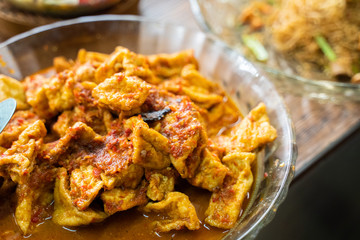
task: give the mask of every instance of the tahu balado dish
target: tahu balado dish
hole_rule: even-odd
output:
[[[267,115],[265,105],[261,103],[244,117],[219,85],[208,80],[199,73],[198,63],[191,50],[176,53],[146,56],[134,53],[123,47],[118,47],[109,55],[81,49],[75,61],[60,57],[54,59],[53,67],[27,77],[21,83],[3,74],[0,78],[2,98],[15,97],[19,107],[8,125],[0,135],[0,189],[1,193],[0,228],[0,238],[31,236],[41,238],[43,231],[55,237],[60,225],[73,230],[79,229],[73,238],[93,229],[104,229],[108,225],[119,224],[116,231],[107,231],[107,238],[102,234],[102,239],[114,239],[114,232],[126,232],[135,238],[140,231],[145,239],[167,232],[172,236],[175,232],[195,233],[205,226],[212,231],[219,229],[231,229],[236,223],[253,182],[252,166],[261,147],[275,140],[277,134]],[[131,222],[142,223],[136,228],[130,227]],[[116,216],[123,216],[123,220],[117,222]],[[196,201],[202,197],[201,205]]]

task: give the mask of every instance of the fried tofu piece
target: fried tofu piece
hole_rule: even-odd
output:
[[[108,56],[110,55],[98,52],[88,51],[84,49],[80,49],[78,52],[77,58],[76,59],[76,63],[80,65],[88,63],[92,65],[96,68],[97,68],[110,57]]]
[[[228,172],[228,168],[222,164],[220,160],[216,154],[210,152],[208,148],[205,148],[202,152],[202,157],[201,155],[202,160],[200,165],[197,169],[194,177],[187,180],[192,184],[192,185],[206,189],[210,191],[214,191],[222,186],[225,177]]]
[[[95,210],[88,208],[82,211],[73,205],[73,201],[70,194],[67,172],[65,168],[60,168],[56,179],[54,191],[54,210],[52,220],[55,224],[66,226],[75,226],[86,225],[97,222],[103,221],[108,215],[101,211]]]
[[[24,234],[28,234],[30,230],[31,219],[32,211],[33,200],[34,196],[37,193],[33,190],[29,190],[29,191],[26,195],[19,199],[18,198],[18,203],[15,212],[15,218],[19,227]],[[23,192],[27,193],[24,191],[23,191]]]
[[[124,170],[119,172],[112,175],[108,175],[104,173],[100,174],[102,181],[103,179],[104,187],[106,190],[110,190],[116,187],[122,187],[135,189],[137,187],[141,180],[144,174],[144,170],[141,166],[134,164],[129,164]]]
[[[79,82],[89,81],[98,84],[99,82],[95,79],[96,70],[99,66],[109,58],[108,54],[99,53],[97,52],[87,51],[84,49],[80,49],[78,53],[78,55],[73,68],[75,75],[75,80]]]
[[[94,82],[96,81],[95,78],[96,69],[90,62],[80,65],[74,69],[75,75],[75,80],[79,82],[83,82],[86,81],[90,82]]]
[[[182,94],[189,96],[192,101],[193,101],[199,106],[203,108],[207,109],[214,105],[214,104],[222,102],[223,96],[216,94],[204,92],[203,89],[199,89],[198,87],[190,86],[191,87],[186,87],[182,88]]]
[[[221,102],[223,100],[223,96],[217,94],[211,93],[205,89],[204,89],[200,87],[191,85],[185,80],[181,78],[174,78],[174,79],[163,82],[161,86],[162,87],[171,92],[178,95],[184,95],[188,96],[191,100],[199,106],[203,108],[207,109],[216,104]]]
[[[119,211],[124,211],[133,207],[146,204],[148,200],[146,196],[147,185],[144,180],[141,185],[139,185],[137,189],[125,188],[115,188],[109,191],[106,191],[101,194],[101,198],[104,203],[104,209],[107,214],[111,215]]]
[[[22,84],[17,80],[2,74],[0,74],[0,102],[8,98],[13,98],[16,100],[17,104],[17,109],[20,110],[24,110],[29,108],[29,106],[26,101],[25,90]]]
[[[64,136],[54,143],[49,143],[43,151],[41,158],[53,164],[56,163],[70,170],[84,164],[92,165],[95,169],[103,182],[106,189],[111,189],[118,186],[130,187],[135,188],[142,178],[144,171],[142,167],[134,164],[132,159],[133,157],[134,147],[130,137],[130,132],[125,131],[121,123],[113,125],[107,136],[102,136],[96,133],[88,126],[81,122],[77,122],[69,129]]]
[[[53,129],[61,136],[63,136],[67,129],[72,126],[76,122],[81,122],[85,123],[93,129],[97,133],[101,135],[106,135],[110,128],[111,123],[113,119],[112,115],[107,109],[98,107],[95,100],[92,96],[92,91],[97,85],[92,82],[85,81],[83,82],[77,82],[74,87],[73,91],[75,99],[75,107],[70,111],[64,111],[58,118],[57,122],[54,124]]]
[[[74,77],[72,71],[66,70],[48,79],[41,75],[37,74],[25,78],[24,84],[26,91],[26,95],[27,101],[31,106],[35,112],[37,114],[42,118],[49,119],[53,117],[62,111],[69,110],[75,105],[75,101],[72,89],[75,83]]]
[[[17,203],[15,212],[15,216],[16,222],[20,228],[22,232],[26,235],[30,233],[32,229],[46,218],[50,216],[50,212],[48,210],[49,206],[53,200],[53,191],[54,181],[56,174],[56,169],[48,166],[40,166],[36,167],[29,177],[27,181],[23,184],[18,184],[16,191],[17,199]]]
[[[118,73],[125,69],[123,69],[123,59],[128,55],[130,51],[129,50],[125,48],[119,47],[120,48],[116,48],[114,52],[99,66],[95,74],[95,78],[97,83],[101,83],[101,82],[117,73]]]
[[[146,57],[140,54],[136,54],[123,47],[117,47],[115,50],[105,62],[98,67],[95,74],[96,82],[100,83],[117,73],[122,73],[126,76],[136,76],[149,83],[154,84],[158,83],[161,79],[156,78],[152,71],[150,70],[148,60]]]
[[[186,228],[190,230],[196,230],[200,228],[200,222],[198,218],[194,207],[187,196],[185,194],[178,192],[171,192],[166,195],[165,199],[159,202],[149,203],[142,209],[146,212],[153,212],[162,214],[166,216],[166,219],[154,222],[154,230],[161,232],[168,232],[172,230],[180,230]]]
[[[83,165],[79,163],[90,163],[85,160],[89,160],[91,156],[89,155],[91,152],[95,152],[104,147],[103,137],[95,133],[90,127],[85,124],[81,122],[76,122],[73,126],[68,129],[65,135],[58,140],[57,141],[45,144],[41,155],[41,159],[45,160],[51,164],[59,164],[72,170],[74,167]]]
[[[42,143],[42,139],[46,134],[46,129],[43,122],[40,120],[38,120],[29,126],[19,135],[19,139],[17,141],[13,142],[12,146],[1,155],[0,156],[0,168],[6,168],[6,170],[10,175],[12,180],[17,183],[22,184],[34,168],[36,157],[41,147]]]
[[[56,113],[71,109],[75,105],[75,101],[73,92],[73,88],[75,83],[74,77],[72,71],[64,71],[59,73],[54,77],[50,78],[49,82],[45,86],[45,94],[48,101],[49,107],[52,112]]]
[[[240,152],[233,152],[225,155],[222,160],[223,164],[228,167],[230,171],[229,174],[230,175],[235,178],[239,178],[241,174],[243,174],[244,168],[247,172],[247,170],[251,169],[251,164],[255,161],[256,157],[256,153]]]
[[[133,163],[133,159],[134,146],[132,141],[130,137],[131,131],[124,129],[122,121],[118,120],[113,123],[110,129],[109,133],[104,137],[104,141],[105,145],[97,152],[93,160],[93,164],[98,168],[104,171],[105,175],[111,176],[120,177],[120,182],[129,180],[129,182],[124,184],[132,185],[138,182],[138,178],[133,175],[136,173],[142,173],[140,177],[142,176],[143,172],[141,165],[136,168],[130,169],[130,167]],[[92,151],[91,149],[88,150]]]
[[[129,111],[142,105],[146,99],[149,93],[151,86],[144,81],[137,77],[133,76],[126,76],[122,73],[118,73],[120,74],[115,74],[111,77],[108,78],[103,82],[93,89],[92,95],[98,102],[99,106],[107,107],[117,112],[125,111]]]
[[[182,178],[191,178],[194,176],[196,168],[199,166],[201,158],[200,157],[201,150],[206,146],[207,140],[207,135],[201,121],[201,117],[195,106],[193,104],[187,97],[175,97],[170,107],[172,111],[165,116],[161,121],[161,128],[160,133],[169,139],[170,145],[170,158],[172,163],[180,174]]]
[[[97,106],[95,98],[91,95],[93,90],[97,85],[96,83],[88,81],[83,81],[81,82],[77,81],[74,86],[73,91],[75,99],[75,103],[76,107],[82,107],[86,109],[98,108],[97,107],[99,106]]]
[[[63,137],[66,133],[69,128],[76,122],[78,121],[74,120],[74,112],[77,112],[75,111],[64,111],[63,113],[58,116],[57,120],[53,126],[52,127],[53,131],[57,133],[60,137]]]
[[[10,148],[13,141],[16,141],[21,133],[30,125],[36,121],[40,118],[32,112],[30,111],[16,111],[7,125],[4,129],[0,134],[0,146],[7,148]]]
[[[198,70],[197,66],[193,64],[189,64],[185,65],[181,72],[181,77],[188,82],[189,85],[198,87],[201,89],[207,90],[209,92],[217,92],[222,91],[218,84],[209,80],[202,75]]]
[[[113,119],[112,115],[108,110],[104,109],[92,108],[88,109],[81,107],[76,107],[71,111],[65,111],[60,115],[55,123],[52,128],[60,137],[63,137],[66,133],[67,130],[77,122],[82,122],[90,127],[98,134],[102,135],[106,135],[110,129],[111,123]]]
[[[214,104],[222,102],[224,97],[224,93],[221,89],[219,85],[209,80],[202,76],[195,65],[191,64],[185,66],[182,70],[181,74],[181,78],[185,80],[185,86],[182,86],[182,90],[185,95],[189,96],[191,100],[195,102],[199,106],[207,109],[214,105]]]
[[[146,170],[145,177],[146,175],[146,179],[149,183],[149,185],[146,193],[147,197],[154,201],[159,201],[163,200],[167,193],[174,191],[174,188],[176,180],[178,176],[177,172],[173,168],[169,167],[166,168],[161,170]]]
[[[100,190],[101,190],[103,186],[103,182],[100,177],[97,173],[93,166],[88,165],[86,166],[80,166],[80,168],[75,169],[71,172],[70,179],[70,195],[73,201],[73,205],[77,207],[80,210],[84,210],[88,207],[98,194]]]
[[[230,153],[223,158],[223,163],[230,169],[230,173],[225,178],[222,187],[213,193],[210,200],[209,206],[205,213],[206,217],[205,222],[212,226],[225,229],[229,229],[234,227],[239,216],[243,202],[252,185],[253,177],[251,170],[251,164],[257,156],[253,153],[241,153],[237,152],[235,153]]]
[[[176,53],[170,54],[160,54],[152,55],[148,56],[150,68],[155,74],[157,76],[164,79],[173,77],[180,76],[182,70],[184,66],[188,64],[192,64],[198,68],[198,64],[196,59],[194,56],[194,50],[185,50]]]
[[[235,149],[242,152],[251,152],[275,140],[277,136],[276,129],[270,124],[269,119],[266,112],[265,104],[261,103],[250,112],[240,123],[233,127],[231,134],[231,147],[228,147],[227,151],[230,152]]]
[[[132,131],[130,138],[132,140],[134,148],[133,157],[133,162],[136,164],[146,168],[159,169],[167,168],[170,164],[169,151],[169,144],[168,139],[158,132],[150,128],[140,117],[132,117],[125,121],[124,127],[127,129],[131,129]]]
[[[48,81],[48,79],[42,75],[38,74],[37,74],[26,77],[23,83],[25,89],[26,99],[28,103],[29,104],[30,104],[34,112],[41,118],[48,119],[52,118],[55,114],[51,112],[45,92],[45,88],[44,87],[45,85]]]
[[[242,115],[236,105],[229,97],[225,96],[222,102],[214,105],[210,108],[206,110],[206,114],[205,118],[207,121],[207,132],[210,137],[216,136],[225,131],[238,122],[242,116]]]
[[[169,91],[179,95],[185,95],[189,97],[194,103],[203,108],[207,109],[216,104],[222,102],[224,97],[224,93],[219,91],[220,87],[215,83],[208,80],[200,74],[196,68],[194,64],[188,64],[182,68],[181,73],[181,77],[173,78],[171,80],[165,81],[160,85]]]
[[[74,64],[73,62],[68,60],[64,57],[62,56],[58,56],[60,57],[55,57],[53,60],[53,65],[55,69],[56,72],[59,73],[65,70],[68,70],[72,68]]]
[[[207,119],[209,123],[214,123],[212,124],[216,125],[215,123],[219,120],[220,120],[225,111],[225,107],[224,104],[218,103],[220,104],[216,104],[211,108],[207,111]]]
[[[158,121],[156,129],[169,140],[170,148],[170,160],[173,165],[180,174],[182,178],[189,178],[193,177],[196,169],[199,165],[201,160],[200,155],[202,149],[206,146],[207,140],[207,135],[205,131],[205,126],[202,118],[199,112],[199,108],[191,102],[189,98],[185,96],[177,96],[159,88],[154,87],[150,90],[150,94],[142,107],[142,111],[147,112],[163,110],[167,106],[171,111],[164,116]]]

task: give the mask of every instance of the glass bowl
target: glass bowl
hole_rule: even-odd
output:
[[[16,36],[0,44],[0,54],[6,65],[0,67],[0,73],[6,74],[20,80],[28,75],[52,65],[52,59],[60,55],[74,59],[80,48],[107,53],[112,52],[116,46],[121,45],[126,47],[135,52],[145,54],[170,53],[186,49],[194,49],[200,65],[200,71],[206,76],[221,84],[238,105],[242,113],[246,114],[261,101],[266,104],[271,123],[278,130],[278,137],[274,143],[263,150],[263,157],[259,157],[254,192],[245,211],[237,225],[232,230],[228,232],[224,239],[252,239],[261,228],[272,219],[279,205],[283,201],[294,174],[297,151],[292,123],[282,99],[271,82],[265,77],[248,61],[222,43],[199,31],[189,30],[180,26],[148,21],[142,18],[133,16],[102,15],[94,17],[83,17],[76,19],[64,21],[36,28],[28,32]]]
[[[258,62],[254,61],[254,64],[265,71],[268,77],[273,81],[280,93],[290,93],[320,99],[329,100],[334,102],[351,101],[360,101],[360,84],[355,84],[325,80],[322,80],[322,74],[313,71],[313,75],[317,75],[317,79],[304,77],[296,73],[297,65],[288,61],[268,43],[266,47],[269,53],[269,60],[265,63]],[[238,51],[243,55],[248,56],[241,40],[242,33],[242,28],[239,28],[238,18],[245,7],[257,0],[190,0],[192,10],[196,19],[202,30],[220,39]]]

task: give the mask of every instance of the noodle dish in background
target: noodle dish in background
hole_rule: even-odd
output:
[[[360,100],[360,17],[358,13],[360,9],[360,1],[354,0],[327,0],[323,1],[311,0],[230,0],[226,1],[210,0],[192,0],[192,7],[196,17],[203,29],[210,31],[238,50],[247,58],[253,61],[270,73],[271,78],[275,79],[280,86],[298,93],[329,99],[338,97],[349,100]]]

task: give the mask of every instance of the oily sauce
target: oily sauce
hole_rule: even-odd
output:
[[[210,240],[221,239],[229,231],[208,226],[202,222],[200,230],[192,231],[188,230],[174,231],[167,233],[157,233],[153,231],[151,225],[154,220],[159,219],[158,215],[143,214],[135,208],[114,214],[104,221],[100,223],[82,227],[72,228],[63,227],[55,224],[49,219],[39,224],[31,235],[27,236],[22,236],[20,231],[13,217],[14,207],[11,200],[1,197],[3,201],[0,202],[0,239],[9,240],[31,239],[32,240],[42,239],[61,240],[100,240],[125,239],[130,240],[167,239],[188,240],[205,239]],[[188,195],[197,212],[199,219],[202,220],[206,217],[204,214],[208,206],[211,193],[205,190],[194,187],[184,181],[175,189]]]

